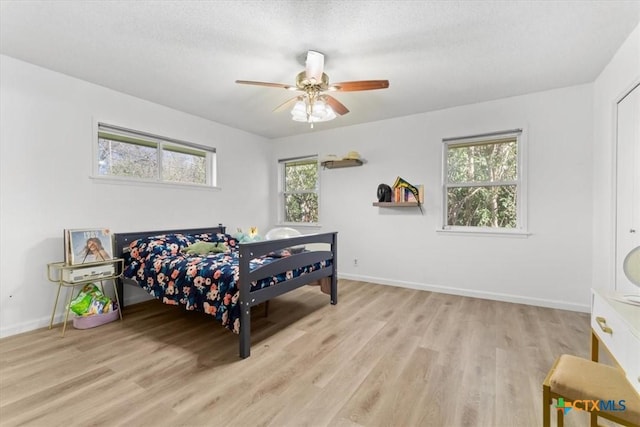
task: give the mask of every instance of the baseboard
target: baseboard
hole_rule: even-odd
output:
[[[48,316],[39,319],[35,319],[8,327],[0,327],[0,338],[3,338],[31,331],[49,326],[51,318]],[[54,318],[54,328],[57,323],[61,323],[64,319],[64,313],[55,317]]]
[[[473,290],[467,289],[433,285],[415,282],[403,281],[367,276],[339,273],[339,278],[344,279],[367,282],[377,284],[420,290],[485,299],[551,308],[560,309],[571,311],[590,313],[590,306],[562,301],[552,300],[508,294]]]

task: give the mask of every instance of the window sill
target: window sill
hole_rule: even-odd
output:
[[[185,188],[201,190],[221,190],[221,187],[198,184],[180,183],[165,182],[138,180],[132,179],[111,177],[95,176],[88,177],[97,184],[114,184],[118,185],[141,186],[147,187],[151,186],[155,187],[176,188]]]
[[[440,234],[447,235],[470,236],[504,237],[511,238],[528,238],[532,233],[524,231],[518,230],[496,230],[486,229],[474,230],[470,229],[468,230],[458,229],[439,229],[435,231]]]

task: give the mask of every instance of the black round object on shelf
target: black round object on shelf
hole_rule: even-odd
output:
[[[391,189],[389,185],[385,184],[381,184],[378,186],[377,193],[377,197],[379,202],[391,202]]]

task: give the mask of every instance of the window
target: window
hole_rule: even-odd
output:
[[[468,137],[444,139],[444,229],[476,231],[525,231],[525,192],[523,164],[523,143],[521,130],[508,131]]]
[[[286,223],[309,224],[318,224],[319,201],[318,164],[317,156],[279,160],[280,171],[281,217],[282,221]]]
[[[213,148],[105,124],[99,122],[98,129],[96,164],[95,169],[98,177],[115,177],[143,181],[203,185],[212,187],[216,185],[215,172],[216,150]]]

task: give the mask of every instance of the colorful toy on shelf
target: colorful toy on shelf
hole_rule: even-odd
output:
[[[239,243],[248,243],[260,241],[263,239],[258,233],[258,227],[250,227],[248,233],[244,233],[241,228],[237,228],[237,233],[233,237],[237,239]]]
[[[422,185],[417,186],[417,187],[409,183],[409,182],[398,176],[395,181],[393,185],[393,191],[394,195],[393,198],[394,202],[398,203],[407,202],[416,202],[422,213],[422,206],[424,195],[424,190]]]

